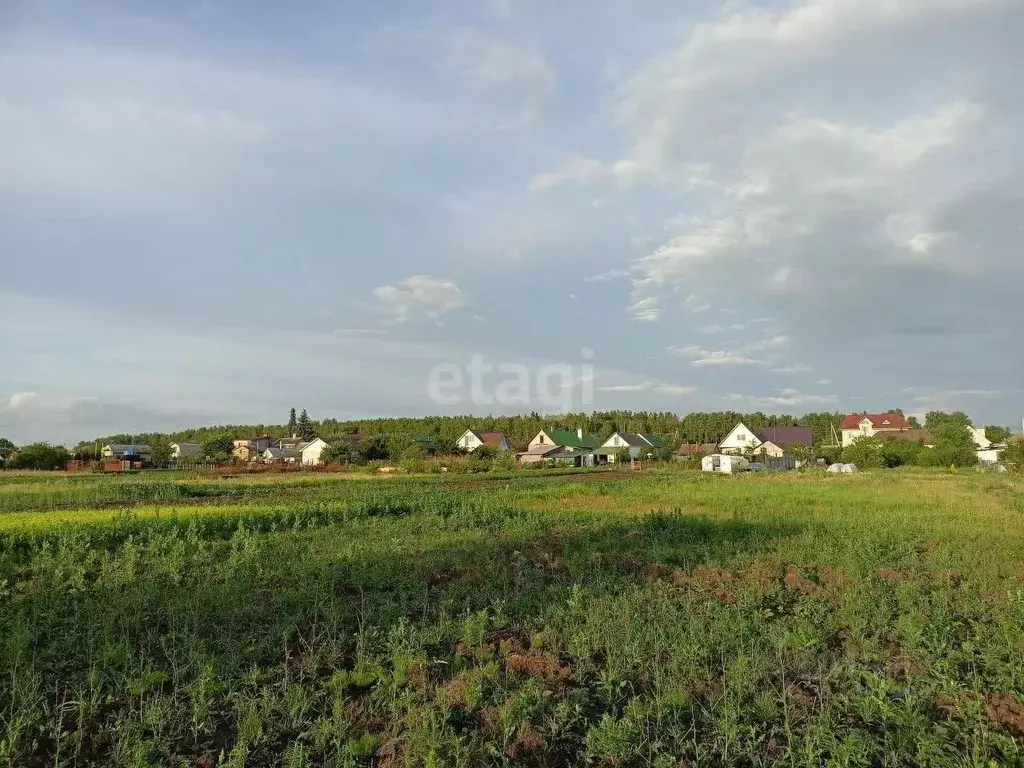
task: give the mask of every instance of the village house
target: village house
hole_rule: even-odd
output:
[[[654,436],[615,432],[594,452],[600,462],[615,463],[620,451],[628,450],[631,460],[646,457],[662,446],[662,441]]]
[[[145,444],[114,444],[104,445],[101,450],[101,456],[106,459],[127,460],[149,462],[152,458],[152,450],[150,446]]]
[[[676,459],[686,461],[714,454],[718,451],[718,446],[714,443],[685,443],[680,445],[676,452]]]
[[[457,447],[462,450],[468,452],[472,452],[485,445],[493,447],[501,452],[508,451],[510,446],[503,432],[480,432],[473,430],[467,430],[456,442]]]
[[[170,457],[173,460],[180,461],[186,459],[197,459],[203,457],[203,446],[197,443],[176,442],[169,445],[171,450]]]
[[[809,427],[784,427],[774,426],[752,431],[741,422],[734,428],[718,446],[720,452],[727,455],[748,454],[758,454],[776,458],[784,456],[791,446],[800,446],[809,449],[813,449],[813,429]]]
[[[232,457],[236,460],[244,462],[255,461],[263,457],[264,452],[269,448],[278,447],[279,445],[278,439],[265,434],[258,437],[239,439],[233,440]]]
[[[317,437],[312,440],[301,444],[298,449],[301,459],[302,466],[316,466],[322,463],[321,457],[324,451],[329,447],[327,442],[321,438]]]
[[[599,440],[592,435],[586,434],[581,428],[574,432],[562,429],[542,430],[531,440],[527,451],[516,455],[521,463],[529,463],[548,460],[563,463],[571,463],[578,467],[594,466],[594,453],[599,447]]]
[[[795,427],[767,427],[756,431],[755,436],[760,444],[754,448],[753,453],[777,458],[785,455],[787,450],[794,446],[798,446],[809,450],[813,449],[814,441],[813,428],[797,426]]]
[[[898,413],[891,412],[880,414],[855,414],[845,417],[841,424],[841,432],[842,446],[847,447],[860,437],[872,437],[879,434],[906,432],[912,428],[907,419]]]
[[[749,452],[758,446],[761,442],[757,437],[753,430],[749,429],[746,425],[740,422],[730,432],[717,446],[722,454],[741,454]]]
[[[284,449],[279,447],[269,447],[259,457],[264,463],[271,464],[279,463],[290,464],[296,464],[301,463],[302,457],[301,452],[293,448]]]

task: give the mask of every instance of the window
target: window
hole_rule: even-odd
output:
[[[745,434],[746,433],[738,433],[737,436],[737,441],[740,442],[745,442],[747,438]]]

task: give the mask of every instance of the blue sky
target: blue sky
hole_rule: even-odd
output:
[[[979,423],[1019,423],[1024,367],[1018,345],[1024,268],[1024,96],[1019,86],[1024,8],[1017,0],[800,0],[789,3],[688,3],[655,0],[438,2],[147,2],[16,0],[0,14],[0,436],[73,442],[93,435],[220,423],[280,421],[293,404],[320,418],[535,409],[432,402],[426,382],[440,364],[466,365],[474,355],[539,371],[554,363],[595,366],[592,408],[765,410],[964,409]]]

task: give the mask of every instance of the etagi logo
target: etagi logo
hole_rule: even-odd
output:
[[[468,405],[531,408],[540,407],[547,410],[568,412],[592,409],[594,402],[594,368],[590,362],[595,355],[591,348],[583,348],[580,352],[581,362],[577,364],[563,363],[551,363],[532,367],[526,364],[513,362],[490,363],[480,354],[473,355],[464,367],[453,363],[443,363],[433,367],[428,377],[427,392],[432,402],[442,406]]]

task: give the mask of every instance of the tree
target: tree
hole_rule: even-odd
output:
[[[306,410],[303,409],[297,423],[297,433],[302,439],[307,441],[315,439],[316,432],[312,422]]]
[[[1011,441],[1002,453],[1001,460],[1008,470],[1021,473],[1024,473],[1024,440]]]
[[[1005,427],[991,425],[985,427],[985,432],[987,439],[996,444],[1004,443],[1009,438],[1011,433],[1009,429]]]
[[[151,461],[155,464],[165,464],[171,460],[171,447],[169,443],[162,440],[154,441],[150,444],[151,451]]]
[[[383,436],[374,436],[364,441],[359,447],[359,451],[360,455],[364,461],[380,461],[389,459],[391,456],[389,448],[388,439]]]
[[[361,457],[359,453],[349,441],[344,439],[340,439],[330,443],[321,455],[321,462],[328,464],[341,464],[346,465],[358,463]]]
[[[966,424],[961,423],[957,420],[940,421],[935,433],[936,441],[930,457],[932,465],[943,466],[968,467],[977,465],[978,461],[975,443],[973,437]]]
[[[923,452],[931,452],[922,443],[883,437],[881,441],[881,456],[884,467],[893,468],[905,465],[914,465],[919,464]]]
[[[936,435],[943,425],[951,423],[966,426],[971,424],[970,418],[963,411],[957,411],[952,413],[948,413],[940,411],[931,411],[926,414],[926,428]]]
[[[215,462],[223,462],[230,461],[232,454],[233,444],[230,438],[215,438],[207,441],[202,444],[204,455],[209,459]]]
[[[6,438],[0,438],[0,458],[6,460],[16,449],[15,444]]]
[[[297,434],[297,423],[296,410],[293,406],[290,410],[289,419],[287,424],[288,434],[291,435]]]
[[[41,442],[25,446],[18,450],[16,458],[12,460],[12,468],[42,470],[48,470],[63,469],[70,455],[64,446],[54,446],[46,442]]]
[[[908,418],[908,422],[911,428],[916,429],[921,429],[921,425],[920,422],[916,416],[911,416]]]
[[[859,437],[850,445],[843,449],[840,460],[844,463],[856,464],[860,469],[873,468],[879,468],[884,466],[881,441],[874,437]]]

